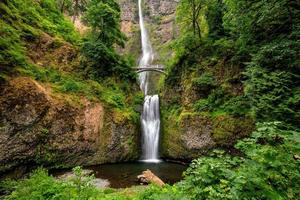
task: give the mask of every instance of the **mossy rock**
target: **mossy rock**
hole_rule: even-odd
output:
[[[254,120],[248,117],[235,117],[228,115],[221,115],[216,117],[213,121],[213,133],[212,135],[216,143],[223,146],[232,146],[235,142],[237,139],[248,136],[254,129]]]

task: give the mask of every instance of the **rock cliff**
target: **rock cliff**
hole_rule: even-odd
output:
[[[164,87],[161,92],[162,124],[163,124],[162,141],[162,148],[161,153],[163,157],[174,159],[191,160],[207,153],[212,149],[217,148],[224,148],[230,151],[237,140],[248,135],[253,131],[254,125],[254,120],[249,116],[242,114],[236,114],[226,111],[222,108],[214,110],[214,108],[208,108],[209,105],[216,105],[225,103],[240,98],[243,94],[243,89],[240,78],[241,72],[238,67],[229,65],[225,62],[221,60],[212,66],[203,65],[205,69],[195,71],[179,64],[175,68],[171,75],[167,77]],[[202,105],[198,103],[204,102],[201,111],[197,110],[197,106]],[[201,79],[201,77],[206,77],[206,79]],[[207,102],[209,98],[210,104]]]
[[[175,14],[176,6],[178,2],[175,0],[150,0],[148,1],[144,1],[143,6],[143,10],[146,24],[156,56],[155,57],[155,62],[165,63],[166,59],[166,55],[170,55],[173,51],[169,48],[167,48],[169,43],[176,37],[178,31],[175,22]],[[140,41],[140,33],[138,21],[138,2],[130,0],[119,0],[121,11],[122,29],[128,37],[128,41],[126,44],[125,48],[120,50],[123,54],[132,53],[137,61],[141,52]]]
[[[91,165],[112,162],[124,161],[137,159],[139,155],[138,138],[138,127],[130,121],[116,117],[119,113],[105,107],[100,102],[92,102],[83,97],[76,103],[68,100],[68,95],[59,94],[61,95],[54,94],[47,86],[40,83],[27,77],[20,77],[16,78],[12,78],[0,87],[0,173],[16,169],[19,167],[24,168],[29,165],[42,165],[48,167],[72,167],[78,165]]]

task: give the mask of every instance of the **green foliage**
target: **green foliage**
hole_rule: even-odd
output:
[[[135,75],[131,67],[133,65],[131,61],[117,54],[113,47],[109,47],[93,36],[89,36],[89,37],[85,39],[82,49],[82,53],[85,55],[86,59],[83,63],[87,69],[86,69],[89,73],[91,77],[98,78],[112,76],[118,77],[132,81],[135,80]]]
[[[100,40],[105,46],[110,47],[114,44],[118,44],[119,45],[124,46],[124,42],[126,37],[120,30],[120,8],[117,2],[113,0],[109,1],[105,0],[90,0],[87,6],[87,10],[84,15],[84,18],[87,23],[93,29],[92,33],[96,35],[97,40]]]
[[[299,132],[279,128],[281,124],[275,123],[264,123],[258,125],[257,131],[253,133],[251,138],[242,140],[235,147],[245,154],[245,157],[234,157],[226,155],[223,151],[217,151],[209,157],[200,158],[194,161],[185,173],[185,179],[180,185],[184,191],[189,191],[189,194],[193,194],[191,199],[284,199],[294,199],[300,194],[298,189],[300,185],[299,178],[299,162],[293,158],[294,153],[299,153]]]
[[[203,33],[202,29],[201,28],[201,23],[205,19],[203,19],[201,11],[203,11],[204,4],[205,0],[182,0],[177,8],[177,18],[178,24],[180,24],[183,29],[183,30],[192,31],[194,36],[197,37],[201,38],[201,33]]]
[[[56,35],[60,36],[66,40],[73,43],[79,41],[79,35],[75,31],[72,23],[65,19],[63,15],[59,11],[55,2],[51,0],[43,0],[38,2],[34,1],[29,1],[13,0],[6,3],[1,3],[1,13],[6,17],[5,20],[6,23],[12,25],[16,29],[22,31],[22,36],[27,38],[37,36],[40,30],[48,33],[53,36]]]
[[[251,106],[248,98],[244,96],[237,96],[231,98],[226,101],[225,102],[221,107],[221,109],[228,113],[229,113],[236,116],[242,116],[249,113],[249,111],[251,108]]]
[[[11,26],[7,24],[1,19],[0,20],[0,28],[1,26],[0,33],[1,37],[0,38],[0,48],[1,52],[0,57],[0,61],[1,71],[8,70],[9,70],[14,66],[21,66],[25,64],[25,60],[24,51],[25,49],[22,44],[20,37],[20,32],[15,29]]]
[[[197,101],[194,103],[194,109],[199,112],[203,111],[207,111],[212,109],[212,107],[210,106],[212,106],[208,100],[209,99],[201,99]]]
[[[12,0],[10,1],[6,1],[0,2],[0,12],[1,16],[0,23],[0,48],[1,52],[0,56],[1,74],[5,71],[10,71],[15,67],[24,67],[27,63],[25,55],[26,50],[25,46],[27,42],[31,42],[38,38],[40,33],[43,31],[53,36],[61,37],[72,43],[78,43],[79,39],[79,35],[75,31],[72,23],[65,19],[63,15],[58,10],[54,1],[50,0],[32,1]]]
[[[219,104],[218,108],[236,115],[241,115],[250,111],[252,115],[259,121],[272,120],[282,120],[299,127],[299,75],[299,69],[300,61],[298,56],[300,48],[299,38],[300,28],[300,18],[299,5],[299,1],[275,0],[268,1],[264,0],[257,0],[253,1],[245,0],[229,0],[221,1],[217,0],[211,1],[185,0],[180,3],[177,14],[177,19],[181,26],[181,33],[175,44],[181,44],[174,47],[176,54],[170,70],[169,77],[166,78],[166,84],[174,83],[178,83],[183,74],[187,73],[187,71],[196,71],[203,70],[203,65],[211,71],[218,71],[213,68],[218,60],[223,60],[227,63],[239,66],[245,77],[241,76],[237,79],[244,80],[243,85],[245,89],[245,94],[240,97],[236,95],[223,97],[223,103]],[[199,24],[205,20],[208,27],[208,35],[197,40],[191,37],[193,23]],[[210,104],[210,97],[201,100],[195,104],[196,110],[208,110],[216,105]],[[194,16],[193,7],[191,4],[199,8],[199,13]],[[202,29],[199,29],[202,35],[207,32]],[[194,17],[196,17],[196,22],[192,22]],[[210,89],[214,88],[209,86]]]
[[[91,176],[84,176],[80,167],[73,168],[73,171],[76,177],[69,179],[71,180],[63,181],[57,180],[53,177],[48,175],[47,171],[43,169],[39,169],[34,171],[28,179],[21,180],[17,182],[6,182],[6,187],[13,187],[13,192],[4,199],[8,200],[41,200],[46,199],[51,200],[68,200],[72,199],[77,200],[87,199],[102,200],[124,200],[129,199],[124,196],[119,194],[116,194],[102,190],[97,189],[96,187],[92,185],[93,177]]]
[[[118,4],[114,1],[93,0],[88,3],[84,18],[88,25],[92,27],[91,33],[86,37],[83,44],[82,51],[86,58],[84,64],[87,69],[94,77],[99,78],[99,77],[116,76],[122,78],[122,79],[135,80],[135,75],[132,71],[131,67],[133,63],[128,59],[121,56],[117,54],[114,48],[114,45],[118,45],[123,46],[126,38],[124,34],[120,31],[120,9]]]
[[[213,75],[211,73],[207,72],[204,73],[199,77],[193,80],[192,80],[194,87],[195,85],[198,89],[199,90],[203,91],[207,91],[214,88],[216,86],[216,82]]]
[[[252,105],[252,113],[259,120],[284,120],[295,125],[299,125],[297,117],[299,116],[299,105],[295,100],[299,98],[297,91],[299,90],[299,64],[300,62],[298,54],[300,47],[299,39],[300,27],[300,21],[299,2],[283,0],[261,1],[249,1],[245,0],[241,1],[231,0],[227,0],[225,3],[228,9],[224,16],[224,25],[231,35],[231,37],[237,40],[236,45],[237,51],[233,59],[242,62],[246,62],[247,67],[245,74],[248,78],[245,83],[246,88],[245,91]]]
[[[188,200],[187,195],[186,195],[180,191],[178,187],[174,186],[173,187],[168,185],[163,188],[157,186],[151,185],[148,189],[144,191],[139,195],[137,199],[140,200]]]

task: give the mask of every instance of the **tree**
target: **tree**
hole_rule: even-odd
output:
[[[125,34],[121,32],[120,25],[120,9],[119,4],[112,0],[91,0],[88,5],[84,16],[84,20],[88,25],[92,27],[92,31],[97,37],[97,39],[101,40],[107,47],[111,46],[115,44],[122,46],[124,45],[126,38]]]
[[[121,32],[120,25],[120,8],[118,4],[113,0],[90,0],[87,5],[87,9],[84,15],[84,21],[91,27],[91,31],[89,35],[84,39],[82,50],[87,59],[86,62],[87,67],[92,69],[91,72],[94,76],[98,77],[102,77],[114,75],[120,77],[124,79],[134,79],[134,74],[131,69],[129,60],[117,54],[114,48],[115,45],[124,46],[126,38],[125,34]]]
[[[198,35],[199,38],[201,38],[201,31],[199,19],[201,8],[202,10],[203,6],[205,0],[182,0],[177,10],[178,14],[177,13],[178,19],[179,21],[183,23],[183,25],[189,27],[191,26],[193,31],[194,35]]]
[[[88,1],[89,0],[57,0],[57,3],[59,7],[61,12],[66,12],[71,16],[73,16],[73,23],[76,19],[81,13],[85,11]]]
[[[237,51],[235,56],[235,60],[239,60],[240,63],[245,63],[246,67],[246,71],[245,92],[251,101],[253,115],[259,120],[283,120],[299,127],[300,107],[299,101],[300,97],[299,65],[300,61],[299,55],[300,49],[300,8],[300,2],[293,0],[225,0],[227,10],[223,18],[225,27],[230,33],[230,37],[236,41],[236,45]]]

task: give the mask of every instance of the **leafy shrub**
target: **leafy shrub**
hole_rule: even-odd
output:
[[[211,73],[207,72],[204,73],[199,77],[193,80],[192,81],[193,85],[196,86],[199,91],[208,91],[212,89],[216,86],[216,82],[213,75]]]
[[[150,187],[139,195],[137,199],[142,200],[187,200],[189,199],[187,194],[182,193],[178,187],[174,186],[173,187],[168,185],[163,188],[157,186],[151,185]]]
[[[208,99],[201,99],[197,101],[194,103],[194,109],[199,112],[204,111],[212,110],[210,109],[212,108],[210,103],[208,100]]]
[[[263,123],[257,125],[257,131],[253,132],[251,138],[245,139],[237,143],[236,148],[244,153],[245,157],[234,157],[227,155],[222,151],[217,151],[209,157],[203,157],[196,160],[192,163],[190,167],[185,173],[185,179],[180,185],[182,189],[192,195],[192,199],[284,199],[295,199],[299,194],[300,178],[300,171],[298,167],[299,162],[292,157],[299,151],[299,132],[291,130],[287,130],[278,123]]]
[[[235,97],[229,98],[221,107],[224,111],[235,116],[242,116],[248,114],[251,108],[251,106],[248,98],[244,96],[237,96]]]
[[[4,199],[11,200],[39,200],[43,199],[60,200],[68,200],[73,199],[80,200],[84,199],[107,200],[122,200],[129,199],[122,195],[111,193],[107,195],[105,190],[100,190],[96,188],[92,184],[93,176],[84,176],[80,167],[73,168],[73,171],[76,177],[69,179],[71,180],[63,181],[57,180],[53,177],[48,175],[47,171],[43,169],[39,169],[33,172],[28,179],[21,180],[17,182],[6,182],[6,187],[12,187],[13,192],[9,195]]]

